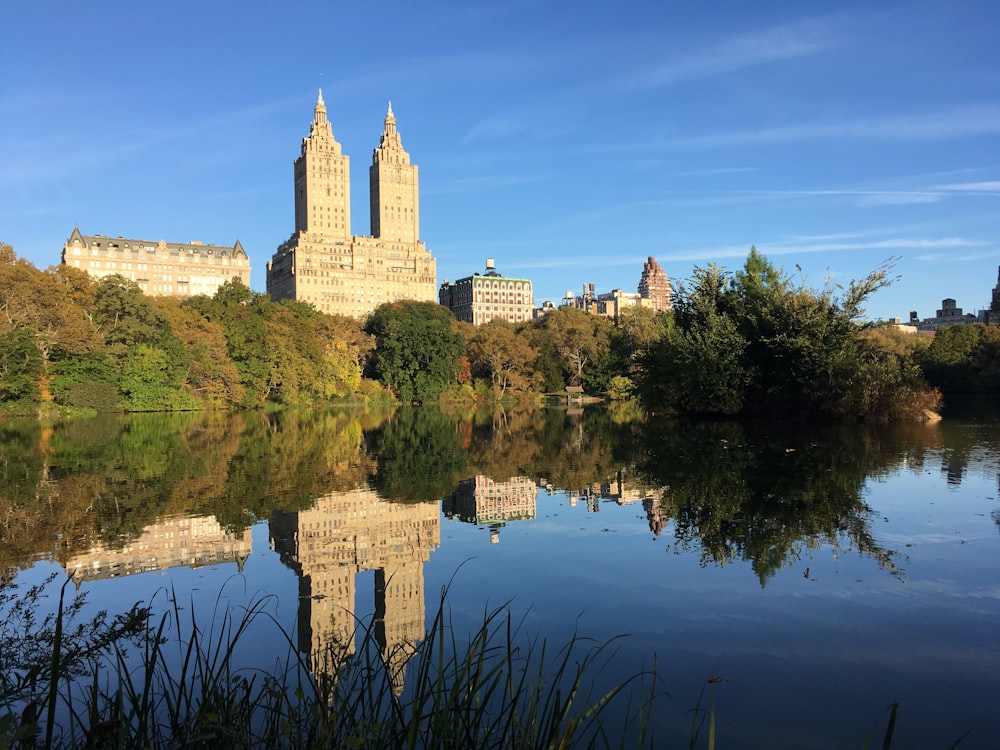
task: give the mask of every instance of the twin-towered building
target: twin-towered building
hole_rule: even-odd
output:
[[[308,135],[302,139],[300,156],[294,162],[294,232],[280,245],[267,266],[266,289],[272,301],[288,299],[306,302],[325,313],[364,318],[383,303],[405,300],[437,301],[452,310],[458,319],[478,325],[497,319],[514,323],[532,320],[536,315],[531,279],[500,276],[490,258],[483,274],[477,273],[437,287],[436,262],[420,238],[418,169],[403,146],[390,103],[384,119],[383,130],[369,166],[370,235],[352,235],[350,221],[350,161],[335,138],[320,91]],[[238,239],[232,248],[198,242],[180,243],[84,235],[76,228],[63,247],[62,262],[98,277],[117,273],[135,282],[145,294],[175,296],[212,295],[232,277],[250,285],[250,260]],[[616,320],[621,307],[636,305],[665,311],[670,308],[670,282],[662,269],[651,256],[645,264],[637,293],[614,292],[587,300],[588,294],[569,303]]]
[[[320,91],[309,133],[302,141],[300,156],[294,162],[295,231],[277,250],[267,267],[267,291],[272,300],[291,299],[309,303],[322,312],[363,318],[381,304],[405,299],[435,301],[436,261],[420,240],[418,168],[403,147],[390,103],[384,122],[384,129],[369,168],[371,236],[352,235],[350,224],[350,181],[349,158],[334,137],[323,98]]]

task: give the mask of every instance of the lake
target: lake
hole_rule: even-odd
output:
[[[588,409],[476,412],[406,409],[383,413],[346,410],[113,416],[48,425],[32,421],[0,421],[0,569],[18,584],[34,583],[52,571],[67,571],[92,608],[122,611],[141,599],[164,611],[170,589],[202,617],[261,598],[303,653],[351,636],[356,620],[377,617],[380,639],[390,646],[419,640],[447,587],[446,608],[457,630],[474,629],[488,609],[508,603],[524,634],[559,646],[576,633],[610,645],[598,680],[609,683],[655,666],[661,687],[653,722],[660,747],[687,746],[694,707],[714,701],[719,748],[860,748],[872,731],[880,744],[892,702],[900,704],[893,747],[946,747],[969,731],[960,748],[1000,746],[1000,421],[977,407],[934,424],[827,426],[645,420],[632,409]],[[273,635],[251,635],[247,665],[274,663]]]

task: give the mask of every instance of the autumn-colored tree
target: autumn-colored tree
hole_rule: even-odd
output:
[[[55,272],[41,272],[26,260],[18,259],[10,246],[0,244],[0,332],[26,328],[31,331],[44,362],[64,354],[82,354],[92,350],[97,343],[93,327],[78,304],[72,287],[65,283],[66,276]]]
[[[224,331],[219,323],[210,321],[194,308],[182,305],[178,300],[168,297],[152,298],[153,306],[162,315],[185,349],[185,367],[181,379],[182,384],[190,393],[210,407],[221,408],[239,405],[244,401],[245,391],[240,382],[239,373],[229,357]]]
[[[501,396],[509,392],[526,392],[534,385],[533,368],[538,352],[529,342],[526,335],[521,333],[509,322],[498,318],[478,327],[468,343],[468,357],[474,373],[489,380],[494,391]]]
[[[613,372],[603,372],[598,368],[609,351],[612,325],[605,317],[590,314],[575,308],[563,307],[549,313],[532,327],[531,343],[539,353],[539,360],[544,370],[544,359],[554,356],[562,371],[564,383],[571,385],[584,385],[588,390],[603,391]]]

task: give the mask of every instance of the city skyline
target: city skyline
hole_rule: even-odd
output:
[[[264,292],[266,264],[295,221],[289,182],[308,113],[322,87],[335,137],[355,161],[351,190],[366,195],[366,164],[390,99],[421,176],[421,237],[437,258],[437,284],[471,275],[490,256],[503,276],[531,278],[537,305],[594,281],[601,290],[636,291],[645,258],[654,255],[673,283],[711,262],[737,270],[751,245],[813,288],[861,277],[895,255],[898,282],[869,300],[870,318],[929,316],[948,297],[970,313],[989,305],[1000,262],[1000,120],[999,9],[978,0],[947,7],[932,2],[845,3],[820,11],[795,4],[685,6],[589,3],[571,7],[443,2],[430,7],[308,4],[294,7],[242,4],[86,7],[62,2],[7,6],[0,17],[13,32],[0,54],[0,240],[40,268],[55,264],[73,226],[129,237],[244,245],[252,265],[251,288]],[[368,207],[359,199],[351,207],[351,224],[366,228]],[[304,29],[330,29],[309,44]]]

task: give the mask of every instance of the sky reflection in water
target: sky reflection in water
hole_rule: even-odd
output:
[[[366,618],[384,603],[387,638],[410,638],[433,612],[444,585],[455,626],[474,628],[487,608],[510,600],[526,631],[559,644],[575,630],[599,641],[627,633],[601,680],[621,678],[655,662],[667,692],[655,721],[666,746],[687,741],[691,710],[709,674],[726,678],[715,686],[720,747],[859,747],[894,699],[900,702],[896,746],[944,747],[972,728],[962,747],[991,747],[1000,730],[994,703],[1000,689],[1000,547],[997,425],[958,419],[933,426],[856,426],[809,430],[723,423],[641,425],[605,411],[574,416],[558,411],[480,416],[404,411],[392,415],[322,414],[161,416],[141,415],[43,432],[29,425],[4,425],[6,503],[23,534],[5,539],[6,565],[24,567],[21,580],[33,580],[53,564],[88,570],[79,584],[95,607],[121,608],[171,586],[199,612],[213,612],[217,597],[237,603],[262,594],[301,648],[331,636],[341,605]],[[274,647],[263,634],[248,650],[248,663]],[[47,493],[56,510],[43,516],[31,498]],[[198,568],[168,563],[187,553],[204,561]],[[171,538],[186,551],[166,554]]]

